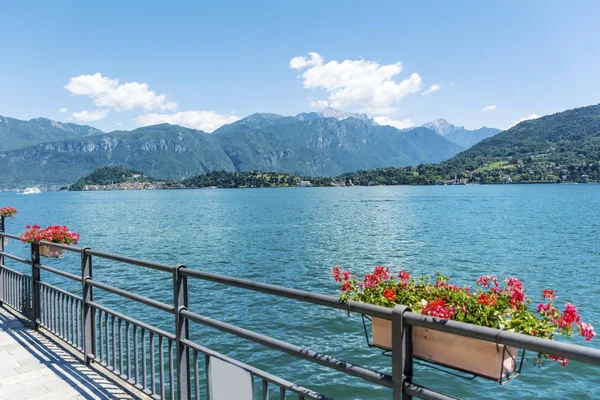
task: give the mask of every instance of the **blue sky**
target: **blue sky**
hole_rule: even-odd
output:
[[[399,126],[418,125],[440,117],[471,129],[484,125],[505,128],[528,116],[542,115],[600,102],[600,1],[497,1],[412,2],[392,1],[162,2],[108,1],[98,2],[56,1],[52,2],[4,2],[0,14],[0,115],[24,119],[42,116],[57,120],[91,124],[104,130],[131,129],[144,124],[167,121],[211,131],[219,125],[256,112],[273,112],[290,116],[328,104],[349,111],[364,111],[381,121]]]

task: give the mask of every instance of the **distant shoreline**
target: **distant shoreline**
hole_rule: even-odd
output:
[[[585,183],[577,182],[519,182],[517,183],[487,183],[483,184],[475,183],[462,184],[458,185],[414,184],[382,185],[348,185],[344,186],[338,185],[311,185],[307,187],[291,186],[273,186],[251,187],[167,187],[139,189],[108,189],[86,190],[64,190],[39,188],[43,192],[107,192],[130,191],[153,191],[176,190],[194,190],[237,189],[295,189],[318,188],[341,188],[364,187],[396,187],[400,186],[411,187],[417,187],[470,186],[500,186],[523,185],[595,185],[599,182],[589,182]],[[23,194],[24,188],[11,188],[7,189],[0,189],[0,193],[8,193]]]

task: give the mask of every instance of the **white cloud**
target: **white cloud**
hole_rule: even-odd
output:
[[[79,112],[75,112],[71,115],[75,120],[87,122],[96,121],[100,120],[105,119],[110,109],[100,109],[92,111],[83,110]]]
[[[295,69],[300,69],[304,68],[308,66],[312,67],[322,65],[323,59],[318,53],[314,52],[307,53],[312,57],[309,59],[301,56],[295,57],[290,60],[290,68]]]
[[[512,124],[509,128],[511,128],[521,122],[529,120],[537,119],[541,117],[540,115],[533,113],[535,114],[530,114],[529,116],[522,118]]]
[[[398,83],[394,79],[402,70],[402,64],[398,62],[394,64],[382,65],[376,62],[364,60],[345,60],[340,63],[334,60],[324,64],[323,58],[317,53],[309,53],[310,58],[304,57],[294,57],[290,62],[290,69],[306,69],[301,76],[305,88],[318,88],[325,89],[328,93],[328,105],[341,109],[351,106],[357,108],[363,112],[371,112],[381,114],[388,114],[395,111],[396,104],[405,96],[419,92],[421,88],[421,77],[415,73]]]
[[[422,96],[426,96],[437,91],[441,89],[441,85],[439,84],[433,84],[427,89],[422,92]]]
[[[309,104],[311,108],[324,108],[328,107],[328,101],[324,100],[316,100],[316,101],[311,98],[309,100]]]
[[[108,77],[104,77],[99,73],[92,75],[82,75],[72,78],[65,88],[72,93],[78,95],[84,95],[90,97],[97,106],[114,108],[118,111],[127,110],[131,110],[135,108],[142,108],[148,111],[153,110],[160,110],[162,111],[173,110],[177,108],[177,103],[171,101],[167,101],[166,96],[162,94],[159,95],[150,90],[147,83],[131,82],[120,84],[118,79],[112,79]]]
[[[211,132],[223,125],[231,123],[241,119],[234,115],[226,115],[220,114],[214,111],[185,111],[171,114],[150,113],[146,114],[142,114],[137,117],[136,121],[139,126],[145,126],[163,123],[175,124],[195,129],[199,129],[207,132]]]
[[[68,109],[64,107],[62,108],[60,108],[59,111],[60,113],[64,113],[68,112]]]
[[[498,108],[497,107],[496,105],[490,105],[485,107],[480,111],[483,112],[492,111]]]
[[[121,126],[122,124],[122,122],[118,121],[116,122],[115,123],[116,126]]]
[[[412,120],[408,119],[400,120],[395,120],[389,117],[385,116],[374,117],[375,122],[380,125],[387,125],[392,126],[398,129],[405,129],[410,128],[415,126],[415,124]]]

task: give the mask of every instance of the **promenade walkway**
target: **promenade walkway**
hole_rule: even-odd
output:
[[[126,391],[108,378],[100,374],[95,370],[86,366],[76,357],[60,345],[58,341],[54,341],[50,336],[27,327],[10,312],[2,306],[0,310],[0,399],[87,399],[136,399],[140,397]]]

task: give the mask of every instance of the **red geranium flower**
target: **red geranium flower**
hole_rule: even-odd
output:
[[[387,299],[391,301],[395,301],[396,299],[396,292],[395,290],[390,288],[386,288],[383,293],[383,296]]]

